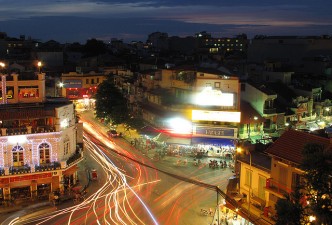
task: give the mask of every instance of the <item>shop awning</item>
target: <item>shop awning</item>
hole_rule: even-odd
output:
[[[164,141],[168,144],[174,144],[187,145],[191,145],[191,138],[179,137],[170,137],[166,140]]]
[[[234,139],[219,138],[215,138],[199,137],[193,137],[192,140],[192,144],[202,144],[219,145],[223,145],[228,146],[226,145],[233,146],[234,146]]]

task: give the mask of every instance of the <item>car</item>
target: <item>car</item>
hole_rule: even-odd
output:
[[[108,136],[111,137],[119,137],[120,135],[121,134],[117,133],[117,131],[113,129],[112,129],[108,131],[107,132]]]

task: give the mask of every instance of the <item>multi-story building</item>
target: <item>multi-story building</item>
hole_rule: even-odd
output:
[[[322,137],[304,132],[292,130],[288,130],[273,144],[264,151],[271,157],[271,167],[270,178],[266,180],[265,192],[267,193],[266,198],[266,207],[268,207],[272,215],[275,215],[275,205],[279,198],[285,198],[285,194],[288,194],[295,190],[296,186],[300,184],[301,178],[304,172],[300,167],[302,160],[302,152],[306,144],[313,143],[321,145],[325,148],[329,147],[331,144],[329,138]],[[246,174],[240,175],[242,176]]]
[[[170,137],[163,140],[167,143],[172,144],[198,145],[202,144],[219,146],[216,149],[212,150],[211,154],[221,154],[220,146],[234,146],[234,141],[238,136],[238,125],[241,119],[240,106],[240,87],[238,77],[227,75],[217,70],[195,69],[189,67],[183,68],[178,67],[176,68],[150,71],[140,75],[136,83],[121,89],[125,90],[131,105],[136,106],[136,110],[142,117],[145,121],[162,130],[167,132]],[[187,126],[186,135],[178,133],[169,120],[180,118],[187,122]],[[120,79],[116,77],[117,81],[115,83],[119,86]],[[174,137],[182,135],[182,139]],[[180,127],[179,122],[175,126]]]
[[[77,165],[79,161],[83,159],[82,146],[82,126],[79,126],[77,122],[73,103],[66,99],[62,98],[45,99],[45,74],[40,73],[37,75],[33,75],[34,79],[25,79],[17,74],[1,74],[0,109],[0,124],[1,128],[0,145],[0,196],[2,200],[24,200],[43,197],[48,198],[48,194],[54,191],[66,192],[70,187],[76,184],[77,178]]]
[[[93,108],[94,104],[94,100],[93,96],[96,94],[98,85],[108,78],[104,73],[98,73],[92,72],[88,73],[74,72],[70,72],[68,73],[63,73],[61,76],[61,90],[62,96],[73,101],[78,109]]]

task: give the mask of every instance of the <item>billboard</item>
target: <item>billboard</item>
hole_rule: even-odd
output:
[[[66,88],[81,88],[82,86],[82,80],[74,79],[70,79],[68,80],[64,80],[63,83],[63,87]]]
[[[220,111],[215,111],[197,110],[192,110],[192,120],[195,121],[208,121],[227,122],[240,122],[241,116],[241,112]]]

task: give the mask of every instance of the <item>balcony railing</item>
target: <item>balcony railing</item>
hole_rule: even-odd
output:
[[[26,134],[41,133],[55,132],[55,127],[53,126],[38,126],[36,127],[29,127],[31,128],[23,127],[17,127],[5,128],[1,128],[1,136],[9,136]]]
[[[293,191],[285,185],[280,184],[280,183],[275,181],[271,178],[266,180],[266,190],[271,191],[280,195],[290,194]]]
[[[276,108],[271,108],[269,109],[264,109],[263,112],[265,114],[275,114],[276,112]]]
[[[51,162],[53,163],[49,163],[38,165],[40,166],[35,166],[35,171],[38,172],[53,170],[56,170],[61,168],[61,166],[59,162]]]
[[[31,173],[31,167],[26,165],[27,166],[13,166],[9,168],[9,174],[12,175],[18,174]]]
[[[83,154],[81,152],[77,152],[79,153],[76,153],[69,158],[66,162],[68,166],[78,161],[83,158]]]

